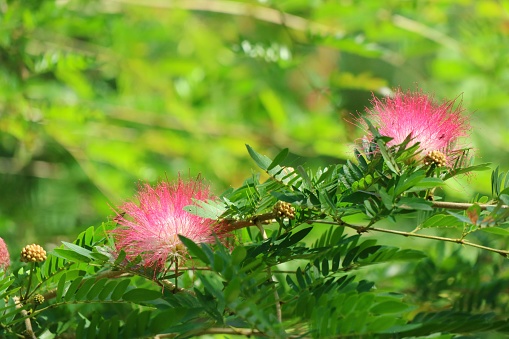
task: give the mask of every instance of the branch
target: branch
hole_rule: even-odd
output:
[[[208,267],[179,267],[179,270],[184,271],[212,271],[212,268]],[[275,274],[293,274],[297,271],[295,270],[278,270],[272,269],[272,273]]]
[[[475,204],[473,203],[465,203],[447,202],[433,201],[432,203],[432,207],[437,208],[452,209],[461,210],[465,210],[469,208]],[[476,204],[483,210],[485,210],[490,207],[495,207],[499,205],[487,204]],[[509,206],[507,205],[502,205],[499,207],[504,208],[509,208]]]
[[[162,284],[164,288],[168,288],[170,292],[174,293],[172,294],[179,293],[184,293],[184,292],[189,294],[195,296],[195,294],[192,290],[188,290],[177,286],[173,283],[167,279],[163,279],[165,280],[161,280],[161,284]],[[181,268],[178,269],[182,270]]]
[[[437,30],[423,24],[419,22],[405,17],[400,15],[392,15],[392,21],[395,26],[418,34],[447,48],[457,51],[462,51],[461,44],[456,40]]]
[[[32,339],[37,339],[32,327],[30,318],[27,311],[24,309],[22,309],[23,305],[18,297],[14,297],[13,299],[15,303],[17,309],[21,309],[21,313],[22,317],[26,317],[24,321],[25,323],[26,332],[25,333],[25,337]]]
[[[481,249],[489,251],[500,254],[504,257],[509,257],[509,251],[501,250],[473,243],[462,238],[450,238],[430,235],[426,235],[408,232],[393,230],[371,227],[362,226],[350,224],[342,221],[338,222],[322,220],[308,220],[308,223],[317,223],[334,225],[343,226],[351,228],[355,230],[359,233],[366,233],[370,231],[380,232],[399,235],[407,237],[412,237],[451,242]]]
[[[228,233],[232,231],[236,230],[250,226],[255,226],[259,223],[262,224],[268,222],[270,222],[278,217],[276,213],[272,212],[268,212],[270,213],[267,213],[256,216],[249,220],[233,221],[235,220],[225,220],[230,223],[226,228],[219,233]]]
[[[314,22],[298,16],[282,12],[272,8],[261,6],[256,4],[242,3],[234,1],[192,0],[178,1],[153,1],[149,2],[141,0],[107,0],[103,3],[115,3],[125,5],[139,6],[163,9],[181,9],[195,11],[202,11],[232,15],[252,17],[258,20],[288,27],[295,30],[305,32],[309,31],[313,34],[344,34],[344,31],[338,28],[334,28]]]
[[[220,334],[231,335],[239,335],[247,337],[255,336],[260,337],[268,337],[268,335],[263,333],[258,330],[253,329],[237,328],[211,328],[205,329],[194,334],[195,336],[204,335],[216,335]],[[174,338],[179,334],[173,333],[169,333],[165,334],[160,334],[155,336],[154,339],[159,339]],[[308,338],[301,335],[300,336],[292,335],[286,338]]]
[[[246,227],[251,226],[256,226],[257,222],[269,222],[277,218],[277,214],[273,212],[266,213],[256,216],[249,220],[233,221],[235,220],[226,220],[231,223],[220,233],[226,233]],[[474,205],[474,203],[464,203],[450,202],[432,201],[432,207],[436,208],[440,208],[458,210],[465,210]],[[498,205],[488,204],[478,204],[483,211],[490,207],[495,207]],[[501,208],[509,208],[509,205],[502,205]]]

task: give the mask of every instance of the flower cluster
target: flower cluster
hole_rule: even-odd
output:
[[[217,221],[196,216],[184,210],[184,206],[193,205],[195,201],[204,201],[212,198],[208,187],[200,180],[193,180],[185,181],[180,178],[175,183],[161,182],[154,187],[147,184],[140,185],[137,197],[139,204],[129,201],[120,206],[120,212],[115,219],[120,226],[113,230],[117,251],[124,250],[129,261],[141,255],[145,267],[163,268],[168,260],[177,260],[185,254],[185,248],[177,236],[181,235],[198,243],[203,242],[215,242],[215,233],[219,233],[221,225]]]
[[[20,257],[22,262],[42,262],[46,260],[46,251],[39,245],[35,244],[31,244],[24,247],[21,252],[21,256]]]
[[[281,201],[277,201],[273,209],[273,212],[279,217],[287,218],[290,219],[295,219],[295,208],[289,203]]]
[[[393,138],[388,142],[388,146],[401,144],[409,135],[412,139],[410,145],[418,143],[424,158],[432,153],[432,158],[440,151],[448,161],[459,138],[466,136],[469,129],[468,119],[461,114],[463,110],[460,104],[456,105],[454,100],[437,103],[434,98],[421,92],[403,92],[397,89],[393,96],[382,99],[372,98],[373,109],[367,109],[368,116],[378,128],[381,135]],[[440,165],[445,164],[440,161]]]
[[[0,238],[0,269],[7,270],[7,269],[10,265],[10,258],[7,246],[2,238]]]

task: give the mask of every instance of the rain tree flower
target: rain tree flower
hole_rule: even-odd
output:
[[[456,104],[456,100],[445,101],[439,104],[433,97],[420,92],[408,92],[404,93],[398,88],[392,97],[387,97],[381,100],[375,97],[371,101],[373,108],[367,110],[367,116],[378,128],[381,135],[394,138],[386,144],[390,146],[401,144],[409,135],[412,139],[409,146],[419,142],[419,149],[424,156],[423,160],[425,164],[435,163],[440,166],[445,166],[449,161],[459,138],[466,136],[470,128],[467,118],[461,114],[463,110],[461,104]]]
[[[124,250],[129,261],[140,255],[144,266],[162,269],[167,261],[174,261],[185,254],[185,248],[179,239],[178,235],[184,236],[198,243],[205,242],[210,243],[215,241],[215,234],[221,226],[216,220],[208,219],[194,215],[184,210],[185,206],[194,204],[193,199],[203,201],[212,198],[208,187],[200,179],[184,181],[181,177],[175,182],[161,182],[154,187],[148,184],[140,185],[137,195],[138,204],[131,201],[126,202],[119,208],[123,213],[118,213],[115,219],[118,223],[118,227],[112,231],[114,236],[117,250]]]
[[[3,239],[1,237],[0,240],[0,269],[4,270],[5,272],[10,265],[10,258],[7,246]]]

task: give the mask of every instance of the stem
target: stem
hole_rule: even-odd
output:
[[[29,298],[28,297],[30,290],[32,278],[32,276],[35,272],[35,263],[33,262],[32,261],[30,269],[30,273],[28,281],[27,288],[25,295],[23,299],[23,301],[25,301]]]
[[[393,234],[399,235],[407,237],[413,237],[420,238],[443,241],[456,243],[489,251],[500,254],[505,257],[509,257],[509,251],[501,250],[490,247],[485,246],[470,242],[462,238],[451,238],[429,235],[418,234],[409,232],[399,231],[379,228],[362,226],[350,224],[346,223],[342,221],[338,222],[321,220],[309,220],[308,223],[317,223],[334,225],[343,226],[351,228],[355,230],[359,233],[363,233],[371,231]]]
[[[282,321],[282,313],[280,299],[275,283],[274,282],[273,287],[276,310],[276,315],[279,323],[283,322]],[[266,232],[262,225],[260,220],[256,220],[256,225],[260,231],[263,239],[265,240],[268,239]],[[273,282],[272,275],[271,267],[269,265],[267,268],[267,272],[269,280]]]
[[[178,268],[179,270],[178,263],[179,260],[178,256],[175,260],[175,286],[174,290],[177,291],[178,291]]]

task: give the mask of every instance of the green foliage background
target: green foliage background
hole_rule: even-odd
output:
[[[201,173],[218,193],[241,183],[255,167],[245,150],[246,142],[262,154],[274,155],[287,146],[295,163],[307,163],[314,166],[342,162],[353,157],[352,145],[364,132],[350,121],[368,105],[372,94],[380,95],[395,87],[415,89],[419,87],[441,98],[459,98],[472,118],[472,131],[467,143],[475,148],[478,159],[508,168],[509,110],[509,0],[403,1],[354,0],[344,1],[140,1],[134,0],[72,1],[0,1],[0,236],[7,241],[14,258],[23,244],[37,242],[49,248],[73,238],[87,226],[99,224],[112,214],[111,208],[132,196],[139,180],[152,182]],[[393,275],[403,277],[380,284],[408,290],[423,301],[439,298],[464,309],[492,307],[503,312],[507,306],[494,295],[506,286],[507,266],[502,258],[443,244],[429,246],[430,258],[420,261],[417,268],[369,271],[379,279]],[[480,174],[451,186],[447,193],[452,200],[468,201],[477,193],[490,194],[489,173]],[[482,290],[486,296],[482,304],[458,296],[458,288]],[[403,238],[397,246],[415,247],[415,243]],[[479,274],[470,283],[464,279],[474,270]]]

